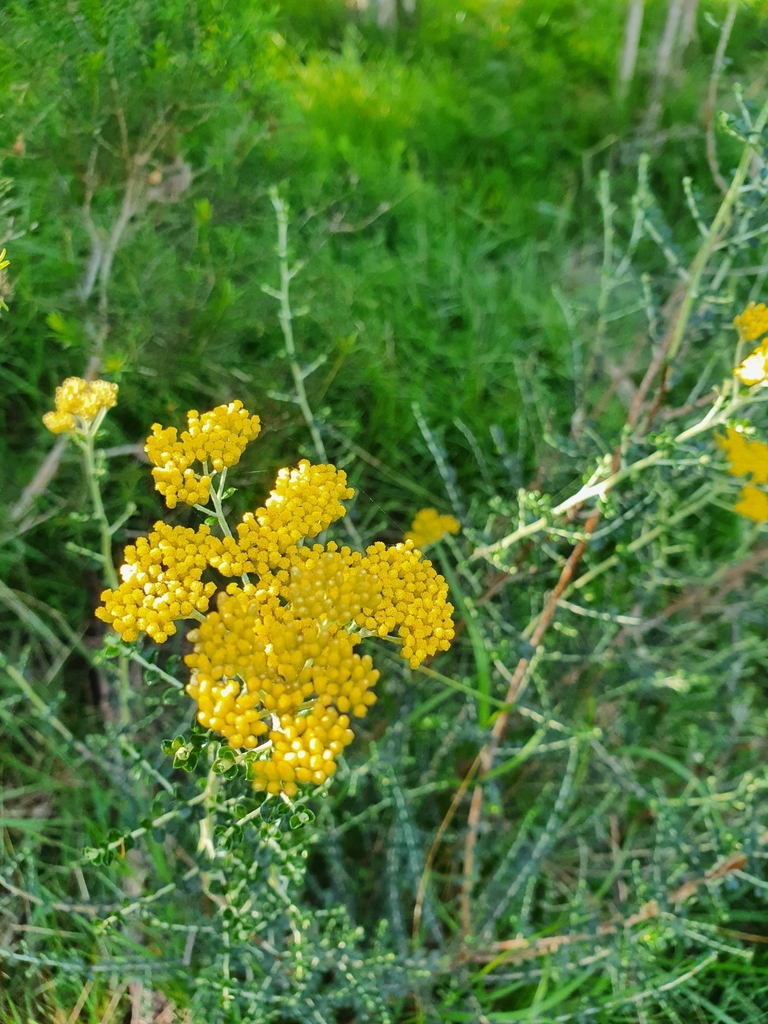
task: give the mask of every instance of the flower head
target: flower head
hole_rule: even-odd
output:
[[[735,376],[746,386],[751,386],[765,382],[768,377],[768,340],[764,342],[754,350],[733,371]]]
[[[452,618],[453,606],[447,601],[448,588],[444,579],[409,541],[387,548],[381,541],[369,547],[360,563],[363,568],[381,582],[382,600],[371,614],[358,619],[358,624],[377,632],[379,636],[385,636],[397,629],[403,641],[401,655],[415,669],[428,657],[449,649],[454,633]]]
[[[105,605],[96,609],[96,616],[109,624],[125,641],[136,640],[143,631],[159,644],[176,632],[175,621],[207,610],[210,598],[217,588],[214,582],[203,583],[201,578],[213,552],[217,551],[220,541],[211,535],[208,527],[204,525],[195,530],[158,521],[148,537],[140,537],[135,544],[126,546],[120,573],[123,582],[115,590],[107,589],[100,596]]]
[[[734,325],[737,329],[743,341],[748,342],[755,341],[764,334],[768,333],[768,307],[763,303],[757,304],[752,300],[742,313],[734,319]]]
[[[255,749],[265,736],[269,746],[268,757],[251,764],[253,789],[295,795],[298,783],[322,784],[336,769],[335,759],[353,738],[347,711],[361,718],[376,699],[371,689],[379,677],[368,655],[362,657],[353,650],[361,638],[339,627],[345,615],[336,608],[324,622],[303,614],[302,595],[315,592],[313,587],[329,580],[329,563],[320,550],[310,568],[298,568],[284,592],[297,599],[296,605],[279,603],[270,589],[230,585],[200,626],[187,635],[195,647],[185,659],[193,674],[186,691],[198,702],[198,722],[226,737],[232,749]],[[375,597],[369,580],[361,580],[364,601]]]
[[[233,749],[253,750],[260,756],[249,764],[253,789],[294,796],[299,784],[320,785],[336,771],[336,759],[353,738],[349,716],[363,717],[376,700],[373,688],[379,677],[370,656],[356,651],[366,631],[383,637],[398,629],[402,655],[414,668],[439,650],[447,650],[454,633],[447,584],[410,540],[391,549],[375,543],[363,554],[329,541],[326,545],[306,543],[347,513],[342,502],[354,496],[343,471],[303,460],[294,468],[281,469],[265,506],[245,514],[234,536],[214,537],[207,525],[195,530],[158,522],[149,535],[126,547],[119,586],[102,594],[104,605],[95,612],[126,640],[135,640],[143,631],[160,644],[175,632],[177,619],[195,617],[201,622],[187,634],[194,649],[184,658],[192,673],[186,690],[197,703],[197,722],[224,737]],[[258,433],[258,420],[237,401],[204,414],[188,413],[189,430],[178,437],[175,429],[155,425],[146,445],[157,485],[172,508],[177,500],[193,503],[193,494],[208,493],[212,475],[236,463],[249,439]],[[202,579],[209,566],[225,576],[243,576],[243,586],[231,582],[208,611],[217,584]],[[459,529],[451,517],[440,517],[446,529]],[[201,462],[205,475],[198,477],[191,464]]]
[[[416,515],[411,525],[411,530],[405,533],[405,540],[410,540],[415,547],[422,549],[429,545],[438,541],[448,533],[455,534],[459,532],[461,525],[453,516],[440,514],[433,508],[422,508]]]
[[[753,484],[763,484],[768,483],[768,444],[758,441],[749,440],[739,431],[729,426],[725,437],[716,435],[716,441],[719,447],[725,451],[730,464],[729,473],[735,476],[751,476]]]
[[[285,553],[305,538],[314,538],[333,522],[346,515],[346,510],[340,501],[352,498],[355,492],[347,486],[346,474],[331,465],[313,465],[303,459],[295,469],[280,469],[275,486],[264,506],[251,513],[247,513],[237,528],[240,547],[246,552],[254,571],[261,575],[278,568],[288,569],[291,564]]]
[[[154,467],[152,472],[156,488],[164,497],[169,508],[174,508],[179,501],[189,505],[206,504],[209,498],[212,473],[220,473],[238,462],[247,444],[260,433],[260,419],[246,410],[241,401],[236,400],[226,405],[222,405],[202,414],[195,410],[187,412],[188,429],[178,435],[175,427],[163,428],[158,422],[152,425],[152,434],[146,439],[145,450]],[[198,475],[192,467],[197,461],[204,470]]]
[[[57,388],[55,398],[55,411],[48,412],[43,417],[43,422],[47,429],[56,434],[82,429],[87,430],[102,410],[108,410],[116,405],[118,385],[102,380],[89,381],[76,377],[69,377]]]
[[[768,495],[757,485],[768,484],[768,444],[758,441],[748,440],[740,431],[728,426],[726,437],[716,436],[717,444],[725,451],[730,464],[728,472],[735,476],[750,476],[752,481],[741,489],[738,503],[734,507],[734,511],[757,522],[768,522]]]
[[[747,485],[741,490],[739,501],[734,507],[734,511],[759,523],[768,522],[768,494],[763,490],[755,486]]]

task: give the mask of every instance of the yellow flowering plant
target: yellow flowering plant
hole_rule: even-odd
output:
[[[260,431],[260,421],[237,400],[201,414],[190,409],[185,432],[154,423],[145,445],[155,484],[170,510],[183,502],[208,516],[196,529],[157,521],[149,533],[125,547],[118,580],[107,547],[103,551],[109,585],[95,615],[110,626],[126,645],[145,635],[159,645],[175,634],[179,620],[198,620],[186,636],[193,648],[184,659],[192,674],[185,690],[197,705],[197,725],[222,737],[237,756],[248,755],[248,773],[254,790],[294,797],[300,784],[320,785],[336,772],[336,759],[354,738],[350,717],[363,718],[377,699],[373,689],[380,675],[369,656],[356,650],[364,637],[399,634],[400,652],[412,668],[449,646],[454,634],[447,584],[410,538],[390,548],[379,542],[360,552],[333,542],[308,544],[347,513],[343,502],[355,496],[343,470],[302,459],[296,467],[281,469],[265,505],[245,514],[232,531],[224,510],[226,475]],[[92,444],[105,412],[116,404],[117,387],[106,382],[70,378],[57,389],[55,411],[44,415],[45,426],[54,433],[68,432],[84,447],[87,472],[99,496]],[[207,577],[212,570],[225,580],[237,577],[241,582],[220,583]],[[104,541],[109,546],[114,529],[105,522]]]
[[[422,549],[440,540],[448,534],[456,534],[460,531],[461,525],[459,521],[451,515],[439,514],[436,509],[430,507],[420,509],[415,516],[410,528],[405,534],[405,539],[410,541],[417,547]]]
[[[732,507],[735,512],[759,524],[768,522],[768,492],[764,489],[768,482],[768,444],[758,440],[749,438],[743,424],[736,425],[728,424],[725,435],[716,435],[716,443],[725,453],[728,460],[728,472],[735,477],[749,477],[749,481],[742,486],[738,502]],[[735,367],[733,374],[739,381],[749,387],[768,384],[768,338],[764,338],[760,345]],[[740,342],[753,342],[764,335],[768,335],[768,307],[763,303],[750,302],[743,312],[734,319],[734,326],[738,331]]]
[[[734,319],[734,325],[737,329],[742,343],[754,342],[768,333],[768,307],[763,303],[756,304],[754,301],[749,303],[743,312]],[[768,337],[764,337],[760,344],[745,358],[739,364],[734,371],[735,376],[745,385],[752,386],[765,383],[768,378]]]

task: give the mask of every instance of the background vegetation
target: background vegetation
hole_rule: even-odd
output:
[[[723,196],[706,159],[707,92],[728,3],[700,0],[691,37],[680,41],[662,78],[657,59],[671,4],[647,2],[638,65],[626,96],[617,87],[625,10],[612,0],[425,0],[378,25],[379,8],[327,0],[99,0],[13,0],[0,10],[0,235],[12,261],[0,282],[9,310],[0,322],[2,535],[0,554],[2,849],[0,853],[0,1015],[9,1021],[311,1021],[760,1021],[768,1015],[766,832],[766,549],[759,528],[730,512],[736,494],[711,435],[673,440],[702,415],[734,363],[733,314],[764,293],[766,176],[760,148],[681,345],[650,391],[637,390],[676,315],[688,268]],[[140,448],[152,422],[181,423],[184,412],[240,397],[266,427],[234,473],[236,512],[262,502],[277,469],[315,451],[295,402],[275,301],[261,287],[278,284],[272,186],[291,204],[291,257],[306,262],[293,284],[297,344],[327,451],[358,491],[349,516],[363,540],[396,540],[425,504],[460,517],[464,534],[435,551],[451,585],[460,633],[452,651],[420,675],[380,651],[383,695],[327,793],[304,801],[296,815],[252,799],[242,775],[203,789],[211,746],[186,775],[160,745],[177,735],[191,751],[190,704],[164,678],[183,675],[179,637],[135,669],[132,726],[118,729],[103,635],[92,614],[101,586],[88,499],[76,455],[40,425],[60,379],[91,370],[120,383],[120,403],[105,422],[105,498],[113,520],[134,503],[114,551],[161,513]],[[540,646],[530,641],[593,506],[497,556],[472,555],[569,495],[622,441],[629,462],[661,450],[665,458],[608,497],[575,579]],[[740,7],[730,38],[716,106],[734,115],[715,138],[720,171],[728,183],[740,157],[748,119],[765,100],[766,5]],[[473,873],[465,880],[469,773],[520,658],[529,665],[485,791]],[[759,408],[742,410],[766,436]],[[214,834],[201,836],[201,802]]]

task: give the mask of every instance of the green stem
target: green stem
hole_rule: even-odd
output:
[[[551,510],[551,516],[556,517],[594,497],[603,497],[619,483],[643,470],[660,462],[667,457],[667,450],[658,449],[649,455],[625,467],[595,483],[586,484],[573,495]],[[754,403],[755,399],[748,397],[742,399],[735,393],[730,403],[723,409],[724,395],[719,397],[703,419],[674,438],[673,445],[681,444],[702,432],[724,424],[739,406]],[[493,544],[477,548],[469,558],[473,560],[504,550],[523,538],[540,532],[547,527],[550,519],[542,517],[522,527]]]
[[[119,584],[117,573],[112,558],[112,531],[104,509],[95,462],[94,443],[98,420],[94,422],[93,428],[86,433],[82,444],[87,479],[95,518],[99,525],[101,553],[107,585],[112,589],[116,589]]]
[[[222,472],[220,477],[218,489],[211,487],[211,497],[214,507],[217,520],[224,535],[230,538],[234,539],[230,528],[223,511],[222,497],[224,486],[226,479],[227,469],[225,468]]]
[[[225,467],[221,473],[218,488],[211,488],[211,495],[218,523],[224,535],[234,540],[234,538],[223,510],[222,497],[226,480],[227,468]],[[243,573],[241,578],[244,585],[248,585],[250,581],[247,573]]]
[[[85,434],[82,440],[82,448],[87,479],[95,518],[99,525],[102,562],[107,583],[110,589],[115,590],[120,584],[112,556],[112,539],[114,531],[111,527],[104,508],[99,482],[99,475],[96,467],[94,445],[96,435],[105,411],[102,409]],[[118,660],[119,690],[119,723],[121,728],[125,728],[130,722],[129,702],[131,693],[128,656],[121,653]]]
[[[276,214],[278,229],[278,244],[277,251],[280,273],[280,290],[273,293],[280,305],[279,319],[284,338],[287,356],[293,377],[297,401],[310,432],[318,458],[324,463],[328,462],[326,450],[313,413],[309,404],[304,385],[304,377],[297,358],[293,328],[293,314],[290,303],[290,282],[297,272],[297,268],[291,269],[288,263],[288,219],[287,206],[280,197],[276,189],[272,188],[270,192],[270,198]]]
[[[755,152],[752,140],[759,140],[762,131],[768,121],[768,100],[766,100],[754,125],[747,144],[744,148],[741,159],[724,199],[696,256],[692,265],[687,289],[680,310],[666,360],[671,361],[674,357],[683,338],[694,303],[698,296],[701,277],[723,229],[729,221],[733,207],[747,175]]]

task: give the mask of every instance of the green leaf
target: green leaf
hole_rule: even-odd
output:
[[[310,824],[315,821],[316,816],[310,808],[304,807],[299,810],[290,817],[290,828],[294,830]]]

